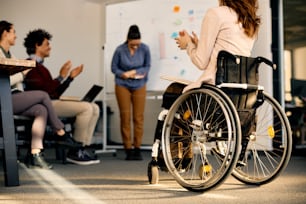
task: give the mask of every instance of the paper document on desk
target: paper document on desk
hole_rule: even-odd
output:
[[[0,64],[3,65],[17,66],[26,67],[35,67],[36,65],[36,61],[34,60],[28,60],[20,59],[4,58],[0,58]]]
[[[164,75],[159,77],[162,79],[164,79],[170,81],[181,83],[187,85],[191,84],[192,83],[194,82],[189,80],[184,79],[171,76],[168,76]]]

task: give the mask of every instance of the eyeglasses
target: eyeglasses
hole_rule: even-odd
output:
[[[140,46],[141,42],[141,41],[137,39],[138,40],[130,40],[128,43],[128,47],[134,49],[136,49]]]
[[[129,43],[128,45],[130,48],[137,49],[140,45],[140,43]]]

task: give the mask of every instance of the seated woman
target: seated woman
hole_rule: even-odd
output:
[[[10,79],[12,90],[12,99],[13,113],[19,115],[28,116],[34,118],[32,126],[32,131],[31,150],[26,157],[25,162],[28,167],[37,167],[47,169],[53,168],[51,164],[47,163],[44,158],[42,153],[43,145],[43,140],[47,123],[48,121],[55,132],[56,138],[55,138],[59,144],[70,146],[80,146],[71,136],[65,132],[63,123],[59,119],[55,113],[48,94],[42,91],[29,91],[23,92],[22,82],[27,71],[25,71],[11,76]],[[9,51],[10,47],[14,45],[16,37],[15,30],[12,24],[6,21],[0,21],[0,58],[14,58]]]

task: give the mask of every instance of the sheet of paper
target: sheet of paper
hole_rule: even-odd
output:
[[[181,83],[187,85],[194,82],[192,82],[192,81],[180,78],[169,76],[163,75],[165,76],[160,76],[160,78],[165,80]]]

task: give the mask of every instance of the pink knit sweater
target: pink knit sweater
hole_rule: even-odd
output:
[[[215,84],[216,64],[218,52],[222,50],[225,50],[233,54],[245,56],[250,56],[253,45],[255,41],[255,38],[250,38],[245,34],[241,24],[237,22],[238,20],[236,12],[228,7],[224,6],[219,6],[221,7],[212,8],[208,10],[202,22],[200,35],[199,36],[198,46],[192,43],[189,43],[186,50],[192,61],[200,70],[204,70],[202,75],[197,79],[197,81],[189,85],[185,88],[183,92],[192,88],[199,87],[203,82],[211,84]]]

